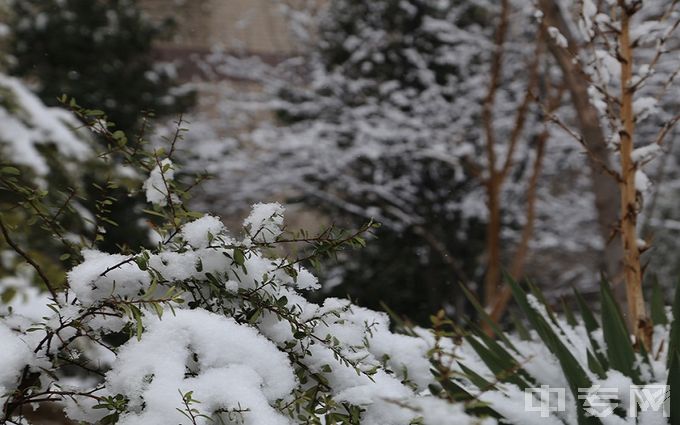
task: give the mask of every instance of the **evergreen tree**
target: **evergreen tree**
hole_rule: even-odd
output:
[[[154,24],[144,15],[135,0],[29,0],[12,2],[10,54],[14,57],[10,73],[32,82],[37,93],[48,106],[56,106],[64,93],[84,107],[105,111],[107,120],[115,124],[117,129],[126,134],[129,143],[136,143],[145,113],[153,113],[156,117],[177,115],[191,105],[192,95],[179,87],[170,68],[156,62],[152,53],[153,44],[168,32],[172,23]],[[99,247],[111,251],[121,246],[137,247],[149,242],[141,224],[143,220],[141,206],[144,201],[141,195],[131,197],[119,187],[108,187],[108,174],[101,172],[97,175],[86,172],[85,185],[89,199],[108,197],[126,200],[110,206],[110,222],[101,223],[103,230],[109,232],[120,226],[128,231],[117,231]],[[85,206],[94,213],[96,206],[92,203]],[[103,145],[108,146],[111,141],[101,140]]]
[[[191,99],[189,95],[180,95],[170,71],[155,64],[151,48],[168,27],[151,23],[141,12],[135,0],[24,0],[14,2],[12,8],[14,19],[12,24],[13,34],[10,50],[15,59],[10,73],[36,82],[38,95],[49,105],[55,105],[59,96],[66,94],[85,107],[107,110],[110,120],[125,132],[136,131],[143,111],[152,111],[158,115],[172,115],[184,110]]]
[[[479,258],[484,248],[484,197],[480,180],[475,178],[480,151],[479,110],[485,84],[484,46],[491,34],[492,21],[482,1],[447,2],[382,0],[378,1],[334,0],[321,22],[312,61],[311,82],[304,87],[282,87],[279,95],[284,101],[278,115],[287,125],[282,135],[277,129],[263,139],[276,142],[277,162],[286,177],[276,174],[278,180],[290,179],[306,204],[320,209],[342,226],[355,226],[371,217],[383,224],[367,248],[332,272],[342,282],[330,290],[331,295],[350,296],[363,305],[380,309],[380,302],[424,324],[433,310],[452,307],[459,291],[458,282],[470,283],[480,277]],[[302,152],[307,164],[292,167],[285,158],[300,161]],[[281,159],[281,149],[291,151]]]

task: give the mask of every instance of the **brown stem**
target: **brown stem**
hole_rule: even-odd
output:
[[[637,165],[632,161],[633,139],[635,128],[635,116],[633,111],[634,89],[631,82],[633,73],[633,49],[630,39],[630,19],[633,11],[627,9],[624,3],[620,0],[621,16],[621,30],[619,36],[619,42],[621,73],[621,119],[623,127],[620,135],[621,180],[620,184],[621,208],[621,236],[624,253],[624,274],[630,322],[637,340],[643,344],[648,351],[651,346],[651,324],[647,316],[642,287],[642,275],[637,233],[637,221],[639,210],[635,180]]]
[[[495,298],[497,287],[500,277],[500,256],[501,246],[500,233],[501,227],[500,204],[500,191],[503,179],[502,174],[496,168],[495,136],[493,126],[493,110],[496,94],[499,87],[502,68],[505,38],[506,38],[509,20],[509,0],[502,0],[500,21],[496,32],[495,41],[496,49],[492,59],[491,70],[491,77],[487,94],[483,102],[482,117],[486,141],[486,151],[489,175],[486,183],[487,197],[487,204],[489,215],[486,232],[486,249],[487,271],[484,283],[484,299],[487,303]]]
[[[516,250],[510,270],[510,274],[514,279],[518,279],[523,273],[524,267],[529,249],[529,244],[533,235],[534,225],[536,213],[535,210],[537,198],[537,190],[545,152],[545,146],[549,136],[549,132],[545,129],[539,136],[536,149],[536,155],[527,193],[527,205],[526,222],[522,230],[521,239]],[[511,297],[511,290],[509,286],[505,285],[496,299],[490,314],[491,319],[495,322],[499,321],[506,309]]]
[[[544,108],[544,129],[538,136],[536,143],[536,155],[528,185],[526,207],[526,222],[523,227],[520,241],[516,249],[510,270],[510,274],[513,279],[518,279],[522,276],[529,249],[529,244],[533,235],[536,211],[538,184],[545,154],[545,147],[550,136],[549,130],[547,126],[553,111],[560,106],[565,87],[560,85],[553,96],[547,96],[547,104]],[[497,324],[506,310],[512,294],[509,286],[505,284],[491,307],[490,318]],[[493,336],[493,330],[485,323],[482,328],[489,336]],[[541,32],[537,53],[540,53],[542,38],[545,34]]]
[[[501,199],[502,189],[513,163],[513,157],[524,129],[530,105],[535,101],[532,91],[539,81],[539,62],[542,52],[542,31],[537,39],[535,54],[532,61],[528,66],[530,71],[525,96],[518,108],[513,128],[510,136],[507,150],[500,169],[496,168],[495,136],[493,126],[493,108],[495,100],[495,96],[500,84],[504,50],[503,46],[507,35],[510,11],[510,5],[508,1],[502,1],[500,21],[495,38],[496,50],[492,60],[491,77],[488,93],[485,99],[482,111],[486,140],[487,161],[489,165],[489,176],[486,182],[487,204],[489,215],[486,238],[487,271],[484,283],[484,301],[489,307],[494,304],[498,295],[498,289],[501,283],[501,232],[502,228],[501,209]]]

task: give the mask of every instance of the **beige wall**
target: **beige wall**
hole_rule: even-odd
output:
[[[251,53],[284,55],[293,51],[294,44],[287,29],[286,23],[279,11],[278,1],[273,0],[141,0],[140,2],[144,10],[155,19],[172,17],[177,24],[177,32],[175,38],[170,44],[175,47],[197,50],[204,50],[216,46],[221,46],[230,51],[243,51]]]

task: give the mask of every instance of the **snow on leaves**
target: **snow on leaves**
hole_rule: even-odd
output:
[[[329,299],[322,306],[309,302],[297,291],[318,288],[317,279],[308,271],[286,259],[265,257],[257,246],[270,246],[283,233],[283,207],[278,204],[257,204],[244,223],[246,237],[239,241],[229,236],[219,219],[209,215],[184,224],[173,238],[157,250],[127,256],[91,250],[83,251],[84,261],[68,273],[69,295],[63,294],[52,304],[52,314],[36,324],[23,317],[17,329],[34,328],[25,341],[20,333],[1,326],[2,361],[0,365],[0,387],[5,395],[16,389],[23,366],[42,366],[57,378],[46,385],[44,391],[77,394],[63,399],[66,413],[76,421],[126,424],[206,424],[219,419],[247,424],[294,424],[293,416],[314,389],[319,405],[305,415],[360,415],[367,424],[402,424],[422,415],[419,405],[432,402],[418,394],[432,381],[426,353],[430,346],[426,338],[392,334],[387,315],[357,307],[345,300]],[[106,368],[105,380],[97,384],[89,379],[65,380],[55,360],[66,354]],[[128,331],[130,338],[120,346],[110,346],[104,336]],[[284,267],[294,267],[296,274],[285,272]]]

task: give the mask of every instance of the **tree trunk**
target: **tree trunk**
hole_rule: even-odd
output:
[[[619,44],[621,71],[621,119],[623,128],[620,132],[621,179],[620,184],[621,208],[621,237],[624,254],[624,272],[630,321],[637,341],[642,342],[648,351],[651,347],[651,324],[647,316],[642,289],[642,276],[637,233],[637,219],[639,211],[635,181],[637,166],[632,159],[635,118],[633,110],[634,90],[631,83],[633,72],[633,53],[630,38],[630,15],[634,12],[629,12],[625,5],[621,2],[621,28],[619,38]]]
[[[487,262],[488,266],[484,283],[484,299],[487,306],[493,305],[501,279],[501,222],[500,199],[500,186],[495,172],[487,184],[487,190],[489,218],[487,225],[486,243],[487,253]]]

